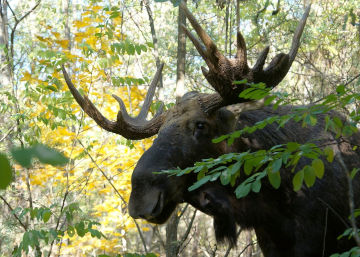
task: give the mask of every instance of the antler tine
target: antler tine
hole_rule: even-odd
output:
[[[125,105],[121,99],[115,95],[112,96],[119,102],[120,110],[118,113],[116,122],[110,121],[102,115],[90,100],[85,95],[83,98],[73,84],[67,73],[63,65],[62,70],[66,83],[68,86],[75,99],[84,111],[101,127],[106,130],[123,136],[128,139],[136,140],[150,137],[156,134],[160,128],[165,118],[165,113],[158,112],[154,117],[154,118],[148,121],[146,119],[146,114],[148,110],[161,74],[163,63],[157,71],[148,91],[144,104],[138,116],[134,118],[127,113]]]
[[[217,47],[211,39],[210,37],[201,26],[197,21],[190,11],[188,9],[186,5],[183,1],[181,1],[180,6],[180,7],[184,12],[189,21],[199,37],[204,44],[208,52],[206,55],[206,58],[211,60],[212,61],[215,68],[218,61],[218,59],[223,57],[223,56],[217,48]],[[189,38],[193,41],[191,37]],[[208,67],[211,68],[213,67]]]
[[[260,54],[255,64],[252,69],[254,72],[255,73],[263,70],[264,65],[268,54],[269,52],[270,47],[268,45]]]
[[[247,64],[247,50],[245,41],[241,33],[239,31],[237,34],[237,49],[236,58]]]
[[[311,8],[311,4],[309,5],[308,5],[298,25],[294,35],[291,48],[289,52],[289,61],[291,64],[294,60],[296,56],[298,49],[300,45],[300,39],[302,34]]]
[[[208,60],[208,56],[206,52],[206,50],[199,40],[188,30],[184,24],[180,24],[181,28],[185,31],[186,34],[192,42],[195,47],[204,60],[206,61]]]
[[[140,120],[146,120],[147,115],[155,93],[156,87],[158,85],[164,65],[164,63],[162,63],[158,68],[156,73],[150,85],[149,86],[148,92],[147,92],[144,103],[139,114],[137,118]]]
[[[293,37],[291,48],[288,54],[281,53],[275,56],[266,69],[264,69],[264,74],[260,77],[266,77],[265,82],[268,87],[273,87],[277,85],[285,77],[293,62],[295,58],[300,45],[300,39],[302,34],[308,17],[310,12],[311,5],[308,5],[297,27]]]

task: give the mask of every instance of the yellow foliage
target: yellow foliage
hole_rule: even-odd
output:
[[[92,11],[97,12],[98,12],[98,11],[103,9],[103,7],[98,5],[94,5],[90,7]]]
[[[107,239],[97,239],[88,235],[81,237],[65,235],[61,248],[61,255],[76,256],[88,256],[96,251],[101,249],[108,254],[116,254],[126,249],[126,242],[123,237],[128,233],[137,233],[135,224],[127,213],[125,202],[118,196],[118,192],[126,202],[130,196],[130,189],[131,173],[137,161],[143,152],[143,147],[148,148],[153,139],[146,139],[141,142],[133,142],[135,148],[131,149],[125,145],[125,140],[119,136],[104,132],[87,115],[83,115],[78,103],[74,102],[61,105],[55,107],[65,109],[73,114],[77,120],[60,120],[61,124],[54,127],[40,123],[36,118],[40,116],[49,119],[50,123],[58,119],[47,107],[47,104],[36,104],[29,116],[34,120],[30,125],[38,127],[41,141],[62,151],[72,161],[67,166],[60,168],[47,165],[31,170],[30,181],[33,190],[43,190],[47,187],[55,191],[47,197],[57,198],[67,187],[77,202],[92,202],[91,210],[87,215],[92,219],[98,220],[102,225],[97,228],[106,235]],[[73,21],[71,30],[74,34],[74,45],[71,51],[68,49],[69,41],[53,28],[48,28],[50,36],[36,35],[37,40],[61,52],[68,59],[68,63],[75,63],[71,75],[76,88],[81,88],[108,119],[115,120],[119,109],[118,104],[111,94],[120,95],[129,111],[131,103],[133,116],[139,112],[146,91],[135,86],[130,86],[130,96],[127,87],[108,88],[107,86],[111,80],[109,76],[98,62],[101,57],[112,68],[123,64],[121,58],[111,59],[110,45],[121,38],[124,39],[126,35],[122,35],[119,30],[114,31],[115,39],[110,39],[105,35],[100,37],[94,36],[102,30],[96,26],[100,24],[105,26],[105,20],[109,21],[110,12],[104,12],[102,6],[94,5],[89,5],[81,16],[81,20]],[[34,87],[48,83],[43,76],[37,77],[29,72],[24,72],[22,81],[29,81]],[[56,78],[65,84],[61,71],[56,70],[46,75],[52,78]],[[79,44],[86,42],[94,51],[87,55],[83,53],[83,45]],[[38,58],[37,63],[43,67],[50,64],[49,60]],[[116,27],[122,22],[121,17],[111,19],[112,24]],[[65,85],[57,94],[62,94],[69,89]],[[117,191],[112,187],[103,174],[110,179]],[[35,103],[26,103],[28,107]],[[142,231],[147,231],[149,227],[145,227]],[[22,173],[21,180],[26,177]]]
[[[58,39],[60,40],[55,40],[55,42],[63,48],[68,48],[69,46],[69,40],[61,39],[63,40]]]
[[[89,25],[89,24],[90,23],[83,20],[76,20],[73,22],[73,26],[78,29],[85,27]]]

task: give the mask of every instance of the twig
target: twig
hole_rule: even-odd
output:
[[[15,124],[14,126],[10,128],[8,132],[0,139],[0,143],[1,142],[5,139],[6,139],[7,136],[9,136],[9,134],[13,131],[16,126]]]
[[[102,168],[98,166],[98,165],[91,155],[79,139],[77,139],[77,140],[83,148],[84,150],[91,160],[99,170],[109,183],[112,187],[116,193],[123,202],[126,207],[127,205],[127,203],[120,193],[116,188],[112,182],[105,173],[102,169]],[[134,222],[136,226],[141,239],[144,247],[145,253],[148,253],[146,243],[144,239],[143,235],[139,226],[135,219],[133,219]]]
[[[159,238],[160,243],[163,248],[166,249],[166,246],[162,237],[161,238],[161,234],[159,230],[158,225],[155,225],[154,228],[155,233],[156,233]]]
[[[86,148],[83,144],[78,138],[77,140],[91,160],[99,170],[115,191],[127,207],[127,203],[123,197],[116,188],[115,186],[110,179],[105,173],[102,169],[103,168],[99,167],[95,160],[93,159],[92,155],[88,152]]]
[[[336,212],[334,208],[331,207],[333,206],[331,206],[322,199],[318,197],[317,198],[318,200],[324,204],[327,208],[331,210],[333,214],[335,214],[344,225],[347,228],[349,228],[349,224],[344,220],[338,212]]]
[[[196,216],[197,210],[195,209],[192,217],[186,231],[182,237],[182,238],[179,243],[179,248],[183,245],[188,236],[190,232],[194,221]]]
[[[225,257],[227,257],[230,253],[230,252],[233,247],[231,246],[229,246],[224,256]],[[236,237],[238,238],[241,233],[243,230],[241,227],[238,232]],[[247,245],[240,254],[241,255],[250,245]]]
[[[354,196],[352,180],[350,173],[348,169],[343,160],[342,156],[339,154],[337,154],[336,157],[338,160],[343,169],[346,173],[348,185],[349,202],[350,214],[350,220],[351,226],[353,230],[353,236],[355,240],[358,247],[360,247],[360,238],[357,225],[356,223],[356,219],[354,214],[355,210],[354,201]]]
[[[344,84],[344,86],[346,86],[353,82],[354,80],[360,77],[360,72],[359,74],[355,76]]]
[[[154,49],[154,56],[156,61],[156,65],[158,69],[159,68],[161,64],[159,56],[158,47],[158,41],[155,29],[153,16],[149,1],[150,0],[145,0],[144,3],[144,4],[146,8],[149,20],[149,24],[150,26]],[[160,83],[160,88],[164,87],[163,86],[162,74],[159,81]]]
[[[26,231],[27,231],[27,227],[20,219],[16,214],[11,206],[6,200],[3,196],[0,196],[0,197],[7,206],[13,215],[19,223],[24,229]]]
[[[323,242],[322,257],[326,256],[325,255],[326,239],[327,230],[328,218],[328,208],[326,208],[325,217],[325,222],[324,231]]]
[[[36,5],[27,12],[20,18],[17,18],[15,14],[13,13],[15,21],[15,23],[12,29],[10,39],[11,44],[10,48],[11,52],[11,63],[12,63],[14,55],[14,41],[16,29],[20,22],[23,20],[35,10],[39,5],[41,1],[42,0],[40,0],[35,4]],[[7,3],[10,9],[12,9],[11,8],[7,0],[6,1]]]
[[[69,191],[67,190],[64,195],[63,202],[62,200],[62,205],[60,210],[60,214],[57,220],[57,222],[55,230],[57,231],[59,226],[61,217],[62,217],[62,213],[64,209],[66,199],[68,195]],[[52,250],[53,245],[55,241],[55,239],[53,239],[51,243],[48,255],[48,257],[50,257]]]

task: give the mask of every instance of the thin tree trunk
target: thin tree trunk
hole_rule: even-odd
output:
[[[177,214],[177,207],[174,212],[168,221],[166,227],[166,238],[165,247],[166,257],[176,257],[178,253],[179,249],[178,241],[177,236],[178,226],[180,218]]]
[[[236,0],[236,32],[238,33],[240,30],[240,8],[239,4],[240,0]]]
[[[0,52],[0,82],[2,86],[10,86],[11,82],[11,71],[9,53],[9,39],[8,28],[7,3],[5,0],[0,0],[0,44],[3,48]]]
[[[177,61],[177,66],[176,89],[176,98],[181,97],[185,92],[185,70],[186,48],[186,38],[185,31],[181,28],[181,24],[186,25],[186,17],[184,12],[179,6],[178,23],[178,38]],[[179,249],[179,245],[177,240],[177,236],[178,226],[180,218],[177,214],[176,209],[167,224],[166,229],[166,249],[165,249],[167,257],[173,257],[177,256]]]
[[[186,18],[185,14],[183,10],[179,8],[178,23],[178,38],[177,59],[177,67],[176,88],[176,97],[178,98],[185,94],[185,71],[186,51],[186,36],[185,31],[181,28],[181,24],[186,25]]]
[[[154,49],[154,55],[157,69],[160,67],[161,63],[159,56],[158,47],[158,41],[155,29],[153,16],[151,8],[148,0],[144,1],[144,4],[148,14],[149,20],[149,24],[150,26],[153,43]],[[160,76],[160,86],[162,89],[163,85],[162,76],[161,78]]]
[[[230,35],[229,34],[229,12],[230,0],[229,0],[226,2],[226,6],[225,23],[225,55],[229,56],[228,53],[228,40],[229,36],[232,36]]]

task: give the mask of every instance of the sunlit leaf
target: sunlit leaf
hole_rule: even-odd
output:
[[[322,160],[320,159],[314,159],[312,162],[312,166],[314,169],[316,176],[321,179],[323,177],[324,173],[324,165]]]
[[[293,183],[293,187],[294,191],[298,191],[300,190],[303,183],[304,175],[304,170],[301,170],[297,172],[293,178],[292,183]]]

